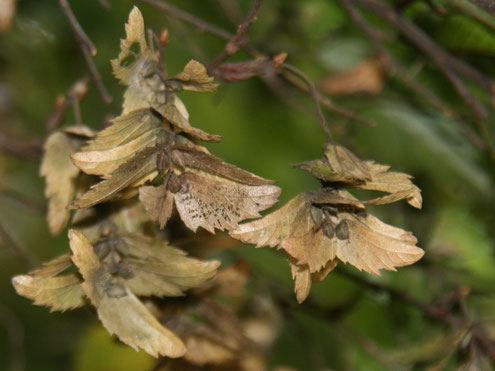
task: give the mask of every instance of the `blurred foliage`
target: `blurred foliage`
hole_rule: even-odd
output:
[[[423,211],[412,210],[402,203],[375,209],[382,220],[414,232],[427,254],[418,264],[376,277],[364,276],[347,267],[330,274],[324,282],[316,284],[308,300],[325,313],[294,305],[289,267],[276,251],[243,247],[221,253],[224,262],[242,257],[250,263],[252,272],[248,295],[279,293],[291,305],[279,308],[284,314],[283,325],[269,353],[269,369],[285,366],[300,370],[343,369],[348,370],[421,369],[434,364],[452,370],[480,357],[478,349],[470,349],[462,325],[451,328],[441,321],[428,318],[416,307],[403,302],[386,291],[374,290],[349,277],[349,273],[373,283],[393,288],[431,304],[449,296],[460,286],[471,290],[463,300],[466,310],[473,322],[482,324],[485,334],[495,338],[495,228],[493,163],[488,150],[475,147],[455,119],[432,108],[394,76],[385,78],[381,94],[332,97],[334,101],[377,123],[373,129],[330,112],[326,113],[334,138],[363,157],[392,165],[393,169],[414,175],[424,197]],[[258,78],[242,82],[222,84],[217,93],[206,95],[182,94],[195,126],[224,137],[223,141],[209,148],[215,155],[266,178],[276,179],[283,190],[279,206],[300,192],[319,188],[316,180],[289,165],[321,156],[322,135],[309,97],[295,92],[295,104],[287,105]],[[66,92],[75,81],[88,72],[68,24],[55,2],[24,0],[20,2],[11,30],[0,36],[0,135],[26,141],[45,137],[45,126],[57,95]],[[96,316],[89,307],[71,312],[50,314],[46,308],[37,307],[15,294],[10,278],[29,269],[5,240],[0,247],[0,369],[55,370],[152,370],[152,359],[114,341],[97,323]],[[288,60],[317,82],[349,69],[375,55],[371,43],[349,19],[337,2],[328,0],[265,1],[249,34],[249,42],[269,54],[289,52]],[[16,242],[39,262],[68,251],[66,234],[51,238],[42,212],[44,185],[39,176],[39,161],[0,154],[0,224]],[[448,13],[439,16],[424,2],[394,1],[407,16],[443,47],[475,66],[489,78],[494,78],[495,30],[461,9],[456,1],[432,1],[445,7]],[[99,51],[94,60],[115,102],[109,105],[103,104],[93,84],[80,108],[86,125],[99,129],[107,116],[119,113],[123,89],[112,76],[109,61],[118,55],[118,40],[123,37],[123,26],[134,1],[114,1],[110,11],[103,10],[97,1],[71,1],[73,11]],[[208,64],[223,49],[225,42],[173,20],[145,4],[139,4],[148,26],[158,32],[165,27],[170,30],[170,42],[165,51],[168,70],[174,75],[192,57]],[[366,19],[385,34],[391,35],[388,50],[418,81],[433,90],[460,113],[475,131],[480,131],[469,110],[433,64],[374,14],[366,13]],[[236,30],[215,0],[169,2],[225,29]],[[489,107],[485,140],[495,138],[493,96],[472,85],[475,96]],[[238,0],[234,2],[246,14],[251,2]],[[73,123],[73,112],[69,108],[66,123]],[[240,53],[232,61],[249,58]],[[455,316],[462,310],[456,306],[452,310]]]

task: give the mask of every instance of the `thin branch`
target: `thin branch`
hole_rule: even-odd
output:
[[[236,25],[242,22],[243,16],[241,11],[237,3],[231,0],[217,0],[217,1],[219,5],[222,9],[224,13],[227,17],[230,22],[234,25]]]
[[[167,16],[175,17],[185,22],[190,24],[200,31],[206,31],[216,36],[225,40],[230,40],[234,36],[233,34],[194,16],[193,16],[186,12],[178,9],[160,0],[138,0],[155,7],[163,12]],[[338,106],[332,103],[320,95],[319,96],[318,100],[324,107],[330,111],[348,118],[365,124],[369,126],[375,126],[374,122],[365,119],[360,117],[356,114],[344,108]],[[245,43],[240,47],[255,58],[268,58],[259,51]],[[311,94],[310,89],[305,86],[294,79],[291,79],[284,75],[283,77],[293,86],[302,91]]]
[[[480,73],[468,64],[454,57],[440,47],[425,34],[422,30],[399,14],[391,7],[384,3],[373,0],[353,0],[353,1],[380,16],[396,28],[419,49],[423,51],[435,64],[439,70],[451,83],[458,94],[471,108],[475,114],[480,119],[485,119],[488,114],[486,110],[473,96],[456,73],[460,74],[467,78],[474,79],[481,83],[483,87],[487,88],[487,79],[480,81]],[[492,86],[488,85],[492,94]]]
[[[353,5],[351,0],[338,0],[339,2],[346,11],[351,19],[363,32],[370,40],[379,54],[383,57],[388,68],[386,70],[391,77],[395,75],[402,81],[412,90],[424,98],[424,101],[443,112],[446,115],[453,117],[456,122],[469,140],[477,147],[485,150],[486,146],[476,133],[465,123],[456,116],[455,112],[449,107],[435,94],[430,90],[416,81],[413,76],[400,65],[390,53],[382,42],[382,38],[376,29],[372,27],[370,23],[361,15],[358,9]]]
[[[7,369],[10,371],[21,371],[25,369],[24,339],[24,328],[21,322],[15,313],[2,304],[0,304],[0,325],[3,325],[7,333],[7,338],[10,352],[7,352],[10,358],[9,366]]]
[[[97,54],[97,50],[94,44],[89,38],[77,20],[72,11],[69,4],[68,4],[67,0],[59,0],[59,4],[62,11],[68,20],[75,36],[78,41],[88,49],[92,56],[94,56]]]
[[[328,143],[333,143],[333,141],[330,130],[325,118],[321,109],[319,98],[319,94],[316,88],[310,79],[301,71],[295,67],[291,65],[285,63],[280,66],[284,69],[290,72],[301,79],[305,82],[309,89],[315,105],[315,109],[321,126],[325,134]]]
[[[19,139],[8,136],[0,132],[0,152],[17,157],[22,158],[28,158],[39,159],[42,154],[42,142],[39,140],[31,140]]]
[[[68,0],[59,0],[59,5],[62,11],[68,20],[82,53],[91,75],[95,83],[103,101],[108,104],[112,102],[112,98],[106,89],[102,81],[101,76],[94,63],[92,56],[96,55],[97,51],[94,45],[81,27],[73,13],[67,1]]]
[[[184,11],[176,8],[162,1],[158,0],[139,0],[140,2],[148,4],[160,10],[167,15],[181,20],[192,25],[197,29],[201,31],[205,31],[223,39],[228,40],[232,38],[233,34],[221,28],[211,24]]]
[[[209,72],[215,69],[224,61],[230,56],[238,52],[240,48],[245,42],[244,38],[248,31],[250,26],[256,21],[256,15],[260,8],[263,0],[254,0],[253,4],[245,20],[238,26],[236,35],[232,37],[226,45],[224,49],[218,56],[210,65],[208,68]]]
[[[327,98],[323,97],[319,92],[318,94],[318,99],[320,103],[329,111],[340,115],[344,117],[366,125],[372,127],[373,127],[377,124],[373,121],[368,120],[347,109],[337,105],[332,102]],[[292,85],[298,89],[304,92],[310,93],[309,88],[305,85],[287,75],[283,75],[284,79]]]
[[[40,214],[45,214],[46,210],[45,205],[35,200],[29,199],[23,195],[12,190],[5,190],[0,193],[0,200],[4,200],[8,202],[12,202],[19,206]]]

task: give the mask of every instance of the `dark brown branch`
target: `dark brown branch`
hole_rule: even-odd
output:
[[[192,25],[197,29],[201,31],[205,31],[214,35],[220,38],[227,40],[231,39],[234,35],[227,31],[226,31],[221,28],[204,21],[182,10],[176,8],[162,1],[158,0],[139,0],[140,2],[148,4],[153,6],[160,10],[167,15],[181,20]]]
[[[67,0],[59,0],[59,4],[62,11],[68,20],[75,36],[79,43],[83,45],[88,49],[92,56],[94,56],[97,54],[97,50],[93,43],[86,34],[74,15]]]
[[[301,71],[295,67],[291,65],[285,63],[280,66],[284,69],[290,72],[301,79],[305,82],[309,89],[315,105],[315,109],[321,126],[325,134],[328,143],[333,143],[331,133],[325,118],[321,109],[320,103],[319,94],[316,88],[310,79]]]
[[[368,120],[347,109],[337,105],[332,102],[318,93],[318,98],[320,103],[328,110],[349,119],[366,125],[372,127],[376,125],[374,121]],[[290,76],[284,74],[284,79],[292,85],[301,91],[309,93],[309,88],[305,85],[294,79]]]
[[[174,7],[160,0],[139,0],[143,2],[155,7],[165,13],[165,15],[177,18],[190,24],[200,31],[206,31],[218,37],[229,41],[234,35],[229,32]],[[356,121],[363,123],[370,126],[374,126],[374,123],[370,121],[360,117],[356,114],[344,108],[338,106],[323,98],[319,94],[319,101],[324,107],[330,111]],[[245,43],[242,47],[247,53],[257,58],[263,57],[269,59],[262,53]],[[303,92],[310,93],[309,88],[294,79],[287,78],[287,76],[282,76],[292,85]]]
[[[245,20],[238,26],[236,35],[233,36],[226,45],[223,51],[218,56],[210,65],[208,69],[210,72],[216,68],[224,61],[230,56],[238,52],[240,48],[245,42],[245,37],[248,31],[250,26],[256,21],[256,15],[260,8],[263,0],[254,0],[253,4]]]
[[[82,53],[91,75],[95,83],[103,101],[108,104],[112,102],[112,98],[107,91],[102,81],[101,76],[94,63],[92,56],[96,55],[97,51],[94,45],[85,33],[74,15],[67,1],[68,0],[59,0],[59,5],[62,11],[68,20]]]
[[[478,83],[482,82],[482,86],[486,88],[488,79],[484,81],[480,81],[480,73],[468,64],[454,57],[440,47],[433,41],[419,28],[396,12],[394,9],[382,2],[378,2],[374,0],[353,0],[353,1],[378,15],[387,21],[400,31],[403,35],[407,39],[426,54],[435,64],[441,73],[449,80],[460,97],[468,104],[479,119],[483,119],[487,117],[487,111],[474,97],[464,84],[457,74],[458,73],[471,80],[476,79]],[[489,90],[492,94],[492,85]]]
[[[42,152],[42,142],[39,140],[29,140],[13,138],[6,135],[0,132],[0,152],[17,157],[22,158],[29,158],[40,159]]]
[[[383,44],[381,40],[382,39],[377,30],[373,28],[359,12],[353,4],[351,0],[338,0],[339,2],[346,11],[351,19],[363,32],[370,40],[379,54],[384,58],[388,73],[391,77],[395,75],[407,85],[412,90],[424,98],[424,101],[443,112],[445,115],[453,117],[466,137],[477,147],[481,149],[487,148],[486,146],[476,133],[465,123],[456,117],[455,112],[449,107],[434,93],[419,83],[396,61]]]

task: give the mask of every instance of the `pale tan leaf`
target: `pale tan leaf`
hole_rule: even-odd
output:
[[[125,292],[125,296],[119,297],[112,297],[105,295],[100,299],[97,308],[98,316],[102,323],[109,333],[117,335],[121,341],[135,349],[141,348],[154,357],[163,356],[174,358],[181,357],[185,354],[186,350],[185,346],[181,340],[172,332],[161,325],[158,321],[129,289],[124,286]]]
[[[379,275],[379,270],[383,269],[395,271],[395,267],[400,267],[412,264],[419,260],[424,254],[423,250],[415,246],[417,241],[411,233],[391,226],[386,224],[369,214],[364,215],[359,215],[343,213],[338,216],[338,224],[346,223],[348,232],[342,236],[348,238],[339,238],[338,232],[331,241],[331,245],[335,252],[336,256],[344,263],[349,263],[360,270]]]
[[[50,311],[63,311],[73,309],[81,306],[85,304],[85,295],[80,286],[81,282],[80,278],[75,274],[69,274],[57,277],[44,277],[33,275],[21,275],[13,277],[12,282],[16,290],[17,294],[31,299],[35,305],[46,306],[50,307]]]
[[[332,76],[322,81],[319,85],[322,92],[332,95],[346,95],[363,93],[373,95],[379,94],[383,86],[385,70],[385,66],[384,61],[380,58],[373,58],[364,61],[350,70],[340,74]]]
[[[361,210],[364,210],[365,206],[356,198],[352,194],[347,191],[338,189],[328,188],[322,188],[320,191],[313,193],[313,196],[311,200],[312,204],[317,205],[334,205],[345,206]]]
[[[156,146],[157,140],[157,136],[162,130],[158,128],[146,132],[142,135],[129,141],[129,142],[103,150],[78,152],[72,155],[72,159],[75,165],[85,173],[93,175],[99,175],[105,178],[114,172],[120,166],[128,162],[139,152],[147,148]]]
[[[421,190],[411,182],[412,177],[408,174],[388,171],[388,166],[379,165],[372,162],[367,162],[369,168],[371,173],[371,179],[358,187],[367,190],[372,190],[389,193],[390,195],[365,201],[365,203],[378,205],[390,203],[405,199],[412,206],[421,210],[422,204]]]
[[[361,160],[345,147],[338,145],[329,143],[324,146],[324,153],[331,170],[334,174],[333,181],[356,182],[360,182],[368,180],[370,177],[370,172],[365,162]]]
[[[193,137],[204,141],[215,142],[219,142],[222,138],[221,136],[209,134],[199,129],[192,126],[183,114],[179,108],[180,106],[174,105],[175,96],[170,96],[172,101],[164,104],[158,105],[152,104],[152,107],[164,117],[171,124],[178,129],[179,132],[183,132]]]
[[[123,164],[113,172],[109,178],[98,183],[91,187],[90,190],[70,205],[71,209],[87,208],[114,198],[118,193],[128,187],[138,187],[151,180],[157,175],[157,148],[147,148],[137,154],[128,162]]]
[[[291,262],[290,265],[292,277],[295,282],[294,290],[298,303],[302,303],[308,296],[310,291],[312,281],[311,278],[311,274],[308,267],[301,265],[297,265]]]
[[[93,138],[96,134],[94,130],[84,125],[75,125],[63,128],[63,132],[76,136],[80,137],[89,138]]]
[[[139,188],[139,200],[141,201],[153,222],[159,223],[161,229],[163,229],[167,223],[172,214],[174,206],[174,197],[172,193],[168,192],[166,184],[157,187],[151,186],[144,186]]]
[[[242,242],[256,244],[257,247],[266,246],[274,247],[280,244],[283,240],[293,236],[296,237],[304,235],[310,231],[314,224],[310,215],[311,205],[311,201],[314,196],[312,193],[307,192],[298,195],[277,211],[271,213],[259,220],[240,225],[238,229],[230,232],[231,236],[242,241]]]
[[[41,176],[45,177],[46,181],[45,195],[49,200],[47,219],[51,233],[55,235],[61,232],[66,225],[70,217],[70,211],[66,208],[73,200],[75,193],[75,182],[80,170],[73,164],[70,158],[71,154],[77,150],[80,144],[77,140],[73,140],[66,134],[61,132],[57,132],[50,135],[44,145],[45,152],[42,160],[41,169]]]
[[[181,168],[198,170],[209,174],[224,178],[231,181],[247,185],[256,186],[274,184],[274,181],[264,179],[230,164],[224,162],[217,157],[203,151],[200,151],[195,148],[191,148],[186,146],[178,146],[171,151],[171,157],[173,162]]]
[[[84,235],[72,229],[69,233],[70,243],[73,254],[72,258],[84,278],[83,289],[97,310],[98,316],[110,334],[116,334],[120,340],[137,350],[139,348],[156,357],[160,355],[174,358],[184,356],[186,349],[181,340],[169,330],[163,327],[135,295],[125,286],[117,282],[118,290],[111,290],[112,281],[112,275],[100,262],[91,245]]]
[[[187,227],[194,231],[200,226],[213,233],[215,229],[224,230],[232,230],[238,228],[238,222],[246,219],[260,217],[259,212],[273,206],[276,202],[281,191],[278,187],[271,185],[261,185],[255,186],[240,184],[222,178],[210,176],[206,174],[199,175],[193,172],[186,172],[178,177],[177,181],[180,186],[174,191],[169,184],[169,190],[173,192],[176,206],[181,218]]]
[[[33,300],[35,305],[49,306],[52,311],[63,311],[76,308],[82,306],[84,303],[85,296],[80,286],[81,280],[76,274],[68,274],[61,276],[56,276],[60,273],[66,270],[73,265],[69,254],[65,254],[48,262],[44,263],[42,267],[32,271],[26,275],[21,275],[13,277],[12,282],[18,294]]]
[[[334,260],[336,254],[335,250],[330,246],[326,246],[328,238],[326,237],[321,229],[316,226],[306,234],[300,237],[293,237],[285,239],[281,242],[280,247],[286,251],[297,263],[299,265],[307,266],[309,269],[309,273],[314,273],[320,271],[329,261]]]
[[[133,76],[133,69],[138,65],[137,60],[133,65],[127,66],[123,66],[123,62],[130,57],[134,57],[137,58],[143,56],[147,58],[158,60],[158,58],[150,51],[146,42],[144,27],[144,21],[141,13],[137,7],[134,7],[130,13],[128,22],[125,26],[126,35],[126,39],[121,39],[120,46],[120,52],[118,58],[111,61],[112,68],[115,76],[121,80],[124,84],[128,84]],[[131,48],[135,44],[139,44],[139,55],[135,55]]]
[[[206,68],[200,63],[194,60],[190,60],[184,68],[184,70],[176,76],[169,79],[167,83],[174,82],[178,82],[181,89],[202,92],[210,92],[215,90],[219,85],[213,83],[214,78],[208,76]]]
[[[0,33],[4,33],[10,29],[14,16],[15,16],[17,0],[0,0]]]

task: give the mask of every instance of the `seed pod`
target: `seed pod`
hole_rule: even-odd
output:
[[[105,290],[108,296],[112,298],[119,298],[123,297],[127,295],[125,288],[121,283],[115,282],[110,282],[105,286]]]
[[[324,220],[322,224],[322,230],[325,236],[331,239],[335,236],[335,230],[332,224],[329,220]]]
[[[323,212],[320,208],[313,206],[312,206],[310,210],[310,214],[312,219],[315,224],[315,225],[320,226],[323,221],[324,215],[323,216]]]
[[[340,222],[335,229],[335,232],[338,239],[343,240],[347,240],[349,237],[349,229],[346,220],[344,220]]]

